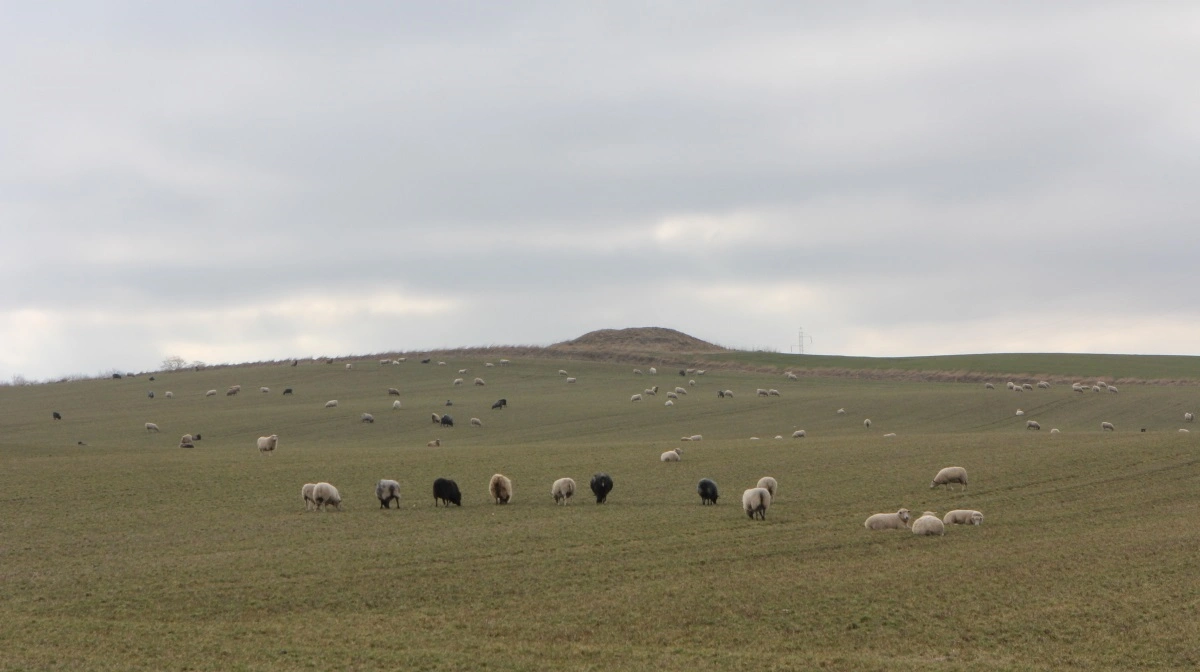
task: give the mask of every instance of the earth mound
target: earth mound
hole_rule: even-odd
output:
[[[603,329],[590,332],[575,339],[555,344],[549,347],[556,350],[601,350],[626,351],[699,353],[704,352],[724,352],[728,349],[694,337],[673,329],[657,327],[641,327],[643,328]]]

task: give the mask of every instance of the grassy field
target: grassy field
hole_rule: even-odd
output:
[[[975,384],[861,380],[712,370],[690,385],[677,375],[635,376],[626,364],[532,359],[487,369],[479,358],[435,364],[252,366],[18,387],[0,387],[0,473],[6,514],[0,521],[0,665],[3,669],[176,670],[356,669],[451,670],[603,669],[1054,670],[1195,669],[1200,663],[1200,464],[1200,433],[1180,434],[1183,412],[1200,410],[1200,394],[1191,386],[1123,385],[1119,394],[1074,393],[1065,385],[1020,394]],[[904,506],[914,511],[975,508],[987,516],[979,528],[954,527],[941,539],[862,529],[865,517]],[[778,478],[781,489],[764,522],[750,522],[740,510],[740,494],[765,474]],[[320,479],[336,484],[345,500],[342,513],[306,513],[299,488]],[[972,485],[964,492],[927,487],[935,471],[953,463],[968,468]],[[463,507],[434,508],[429,487],[438,476],[456,479],[464,493]],[[372,490],[379,478],[396,478],[403,488],[402,510],[381,511]],[[490,504],[485,484],[498,471],[514,479],[515,498],[508,507]],[[549,485],[560,476],[574,477],[582,490],[568,507],[554,506]],[[586,481],[602,470],[617,483],[607,505],[592,503]],[[703,508],[694,487],[705,476],[721,485],[720,504]],[[276,455],[259,456],[254,439],[275,432],[281,437]],[[1117,364],[1082,359],[1078,376],[1092,379]],[[1158,368],[1120,369],[1120,378],[1163,379]],[[181,433],[203,435],[192,451],[175,447]],[[429,414],[451,412],[455,428],[432,426]],[[679,445],[683,462],[662,464],[658,454]],[[656,383],[661,392],[635,404],[629,396]],[[665,408],[665,392],[679,384],[689,391]],[[402,410],[392,410],[388,387],[401,389]],[[779,388],[780,397],[757,398],[759,388]],[[1044,431],[1025,431],[1025,419],[1038,419]],[[775,440],[800,428],[809,438]],[[510,401],[506,411],[489,408],[501,396]],[[558,369],[579,378],[568,386]]]

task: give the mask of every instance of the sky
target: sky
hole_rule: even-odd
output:
[[[1193,298],[1200,233],[1200,5],[1182,2],[527,2],[0,2],[0,381],[157,370],[169,356],[211,364],[496,345],[548,345],[603,328],[669,327],[726,347],[798,352],[822,354],[893,356],[997,352],[1200,354],[1200,301]]]

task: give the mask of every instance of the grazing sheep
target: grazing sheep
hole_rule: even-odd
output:
[[[458,372],[459,375],[465,375],[468,371],[468,369],[464,368],[463,369],[459,369]]]
[[[678,395],[687,395],[688,393],[686,389],[682,387],[677,386],[674,390],[674,392]]]
[[[596,504],[604,504],[608,495],[611,491],[613,487],[613,481],[609,475],[605,473],[597,473],[592,478],[590,482],[590,487],[596,498]]]
[[[566,377],[565,382],[569,384],[578,382],[576,377]],[[477,384],[483,384],[478,382],[477,382]]]
[[[1114,425],[1109,422],[1102,422],[1101,427],[1102,431],[1115,431]]]
[[[314,497],[316,485],[315,483],[306,483],[302,488],[302,497],[304,501],[306,510],[314,510],[316,506],[316,502]]]
[[[570,478],[560,478],[553,482],[551,493],[554,498],[556,504],[566,505],[569,499],[574,495],[576,488],[576,484],[574,480]]]
[[[500,409],[502,410],[507,404],[507,399],[498,399],[491,407],[493,410]]]
[[[732,391],[728,389],[724,391],[724,394],[726,398],[733,398],[734,395]]]
[[[717,484],[710,479],[705,478],[700,480],[697,486],[697,492],[702,499],[702,505],[711,504],[716,505],[719,495]]]
[[[771,503],[771,495],[765,488],[758,487],[745,490],[742,498],[743,508],[746,513],[752,521],[756,516],[761,520],[765,520],[766,513]]]
[[[1092,391],[1095,392],[1100,392],[1101,390],[1101,388],[1097,385],[1093,386],[1092,387]]]
[[[455,378],[453,382],[454,387],[455,386],[459,386],[464,384],[464,380],[461,378]]]
[[[489,492],[496,504],[507,504],[511,499],[513,490],[511,480],[507,477],[498,473],[492,476],[489,482]]]
[[[1061,431],[1057,428],[1052,428],[1050,431],[1051,434],[1059,434],[1060,432]]]
[[[360,422],[365,423],[374,423],[375,419],[373,415],[369,413],[362,413],[361,417]]]
[[[147,394],[148,398],[152,399],[155,398],[155,394],[153,390],[147,392],[149,393]]]
[[[558,372],[558,375],[565,376],[569,375],[568,374],[568,372],[560,369]]]
[[[293,393],[293,389],[289,387],[290,388],[285,388],[283,392],[282,391],[282,395],[292,395]]]
[[[679,462],[681,459],[682,448],[676,448],[665,452],[660,455],[660,461],[665,462]]]
[[[380,502],[380,508],[390,509],[390,504],[393,499],[396,503],[399,510],[400,506],[400,487],[398,482],[394,480],[384,479],[378,481],[375,489],[375,493]]]
[[[452,417],[448,414],[443,414],[440,421],[441,426],[446,427],[454,427],[454,421]]]
[[[1030,384],[1026,383],[1021,386],[1021,390],[1022,389],[1026,391],[1032,391],[1034,387]]]
[[[274,434],[267,437],[259,437],[257,440],[257,446],[260,451],[260,454],[271,454],[277,447],[278,436]]]
[[[1024,391],[1022,387],[1018,386],[1017,386],[1013,388],[1014,393],[1015,392],[1020,393]]]
[[[696,386],[697,382],[693,379],[691,379],[688,381],[688,385],[691,386]]]
[[[206,398],[207,397],[214,396],[217,394],[217,390],[213,389],[209,390],[205,393]]]
[[[973,510],[952,510],[943,517],[943,522],[945,525],[958,524],[967,524],[977,526],[981,525],[984,517],[981,512]]]
[[[1018,416],[1022,416],[1025,414],[1023,410],[1021,409],[1017,409],[1015,415]]]
[[[805,430],[801,429],[793,432],[792,438],[805,438],[806,434]]]
[[[427,443],[427,447],[440,447],[441,445],[440,439],[435,439]]]
[[[443,506],[448,507],[450,503],[454,504],[461,507],[461,495],[458,487],[455,481],[443,478],[437,478],[433,484],[433,494],[436,507],[440,499]]]
[[[1051,386],[1049,382],[1045,381],[1040,381],[1037,383],[1037,387],[1041,389],[1050,389]]]
[[[869,418],[864,420],[863,424],[864,428],[870,429],[871,425],[871,420]]]
[[[836,414],[840,415],[844,415],[846,414],[846,410],[844,408],[841,408],[837,409]]]
[[[1117,388],[1115,386],[1109,385],[1107,390],[1111,393],[1117,393],[1119,392]]]
[[[327,408],[334,408],[338,406],[338,401],[336,400],[330,400],[325,403],[324,407]]]
[[[1187,422],[1194,422],[1194,413],[1190,412],[1185,412],[1184,417],[1184,421]]]
[[[762,488],[768,491],[772,498],[776,496],[778,485],[776,479],[765,475],[764,477],[760,478],[756,485],[757,488]]]
[[[471,417],[468,423],[473,426],[477,426],[482,427],[483,425],[482,420],[476,417]]]
[[[909,510],[905,508],[901,508],[896,513],[879,513],[869,516],[864,522],[864,527],[869,530],[906,529],[911,518]]]
[[[1027,430],[1040,430],[1041,428],[1040,424],[1036,421],[1032,420],[1028,420],[1026,423]]]
[[[440,424],[442,416],[436,413],[431,413],[431,419],[433,424]]]
[[[717,393],[718,398],[724,398],[725,394],[723,390],[718,390]]]
[[[652,375],[656,375],[658,370],[654,367],[650,367],[648,372]]]
[[[781,396],[781,394],[777,389],[773,389],[773,388],[768,390],[768,396]]]
[[[348,370],[354,369],[353,368],[353,364],[351,363],[346,363],[345,365],[345,369]]]
[[[321,482],[316,484],[313,493],[313,498],[316,510],[321,510],[324,505],[324,510],[328,511],[329,505],[333,505],[340,512],[342,500],[338,491],[335,487],[326,482]]]
[[[52,415],[53,420],[60,420],[62,419],[62,415],[58,412],[53,410]]]
[[[672,399],[668,399],[665,403],[664,406],[668,407],[672,407],[674,405],[674,401]]]
[[[798,376],[794,373],[789,371],[790,372],[786,372],[785,377],[790,381],[794,381],[798,380]]]
[[[494,368],[495,364],[491,362],[485,362],[485,368]]]
[[[688,438],[692,441],[699,441],[703,440],[703,436],[699,434],[695,434],[697,435],[692,435]]]
[[[388,388],[387,393],[390,396],[400,396],[400,391],[396,388]]]
[[[968,480],[967,471],[961,467],[954,466],[941,469],[935,476],[931,484],[930,489],[934,488],[940,485],[946,485],[947,487],[952,483],[957,483],[961,484],[963,489],[967,488]]]
[[[756,395],[760,397],[764,397],[768,396],[768,393],[766,389],[761,388],[757,388],[756,391]]]
[[[506,359],[500,359],[499,361],[499,365],[502,366],[506,366],[510,364],[510,360]]]
[[[643,371],[641,369],[635,368],[634,367],[633,372],[636,375],[643,375]]]
[[[913,522],[912,527],[912,531],[915,535],[924,536],[941,536],[945,534],[945,526],[942,520],[936,516],[936,512],[925,511],[923,515]]]
[[[261,387],[260,388],[260,393],[266,394],[270,392],[270,391],[269,387],[263,386]],[[170,395],[170,393],[167,394]]]
[[[151,422],[148,422],[144,425],[147,432],[160,432],[159,428],[156,424]]]
[[[1080,385],[1076,383],[1072,385],[1072,390],[1076,392],[1082,393],[1084,392],[1084,388]]]
[[[987,383],[985,383],[985,389],[995,389],[993,384],[989,382]]]
[[[397,410],[402,408],[401,401],[399,400],[395,400],[392,405],[393,410]]]
[[[666,396],[670,399],[678,399],[679,397],[678,393],[671,391],[672,392],[668,392]]]
[[[642,395],[640,394],[635,394],[631,396],[630,400],[631,402],[635,402],[642,401]]]

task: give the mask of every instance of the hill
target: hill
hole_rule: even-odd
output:
[[[658,327],[641,327],[643,328],[603,329],[590,332],[575,339],[558,343],[550,346],[551,350],[566,353],[583,350],[592,351],[647,353],[707,353],[728,352],[728,349],[694,337],[673,329]]]

